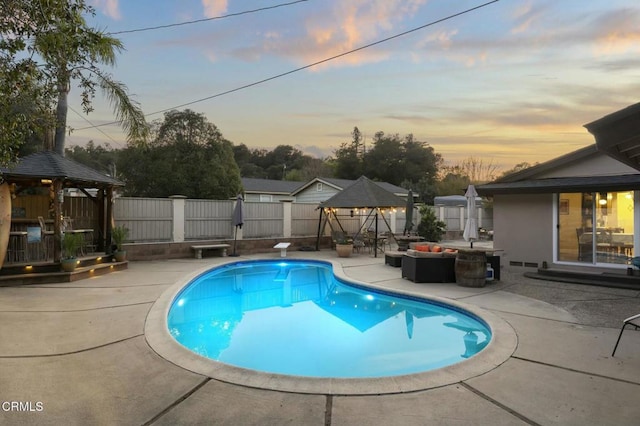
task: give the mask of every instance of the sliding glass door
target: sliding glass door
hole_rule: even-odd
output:
[[[634,230],[634,199],[632,191],[620,192],[574,193],[560,193],[557,200],[558,246],[558,260],[572,262],[625,264],[634,254],[633,240]]]

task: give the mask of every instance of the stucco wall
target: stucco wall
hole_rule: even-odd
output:
[[[495,195],[494,200],[494,248],[503,250],[501,262],[504,268],[520,270],[541,267],[544,260],[551,266],[553,258],[553,221],[552,214],[553,194],[528,194],[526,195]]]

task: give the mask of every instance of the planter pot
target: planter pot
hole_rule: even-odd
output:
[[[353,244],[336,244],[336,251],[339,257],[350,257],[353,251]]]
[[[61,267],[64,272],[72,272],[76,269],[77,263],[77,259],[73,258],[71,259],[65,259],[61,260]]]
[[[122,251],[118,251],[114,252],[114,259],[118,262],[122,262],[126,260],[126,256],[127,252],[124,250],[120,250]]]

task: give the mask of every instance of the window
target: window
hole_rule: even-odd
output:
[[[272,200],[272,195],[268,194],[260,194],[260,202],[271,202]]]
[[[317,183],[316,186],[316,191],[318,192],[322,192],[323,190],[323,184],[321,183]]]

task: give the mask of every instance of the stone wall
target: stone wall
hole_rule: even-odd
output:
[[[127,260],[133,261],[167,259],[190,258],[194,258],[194,252],[191,248],[192,245],[220,244],[224,243],[229,244],[228,254],[233,253],[234,243],[233,239],[225,240],[203,240],[180,242],[133,243],[129,244],[124,244],[123,247],[127,252]],[[315,250],[316,242],[316,237],[302,237],[296,238],[285,238],[245,239],[236,241],[236,253],[241,255],[261,253],[280,252],[272,247],[280,242],[290,242],[291,244],[287,251],[295,251],[308,248]],[[331,237],[322,237],[320,241],[320,249],[331,249]],[[215,251],[205,252],[202,257],[213,256],[217,255]]]

